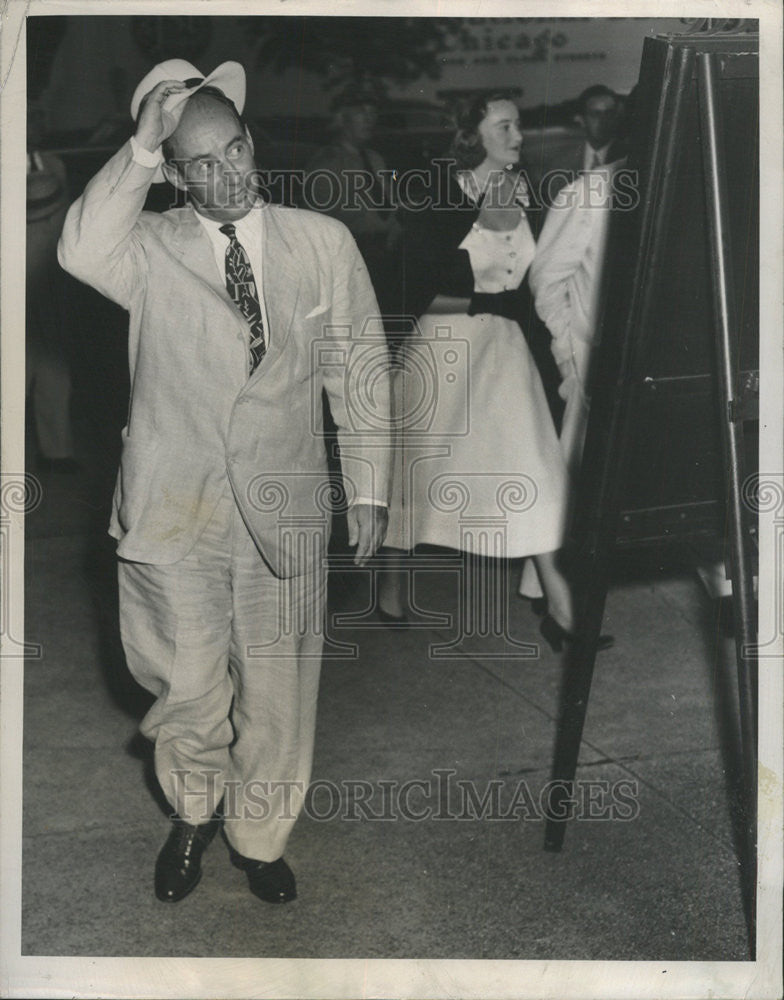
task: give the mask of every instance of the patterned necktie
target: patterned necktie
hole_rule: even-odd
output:
[[[225,258],[226,282],[227,289],[250,328],[250,336],[249,375],[254,372],[266,352],[262,314],[254,276],[247,253],[237,239],[235,225],[229,223],[220,227],[220,232],[227,236],[229,240]]]

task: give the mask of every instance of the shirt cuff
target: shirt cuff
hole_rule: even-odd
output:
[[[349,502],[349,508],[360,504],[376,506],[386,508],[388,508],[388,503],[381,500],[363,497],[358,497]]]
[[[163,156],[161,150],[150,151],[145,148],[132,136],[130,139],[133,160],[143,166],[149,168],[157,168],[163,161]]]

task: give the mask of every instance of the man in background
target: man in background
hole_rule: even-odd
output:
[[[378,105],[373,93],[359,86],[350,86],[338,95],[332,105],[335,135],[332,142],[316,151],[307,164],[303,207],[326,212],[345,224],[352,234],[367,265],[382,313],[395,312],[396,305],[390,298],[392,294],[392,254],[403,232],[395,216],[390,174],[380,153],[370,146],[377,119]]]
[[[615,163],[626,156],[626,148],[620,138],[622,119],[622,106],[620,98],[613,90],[602,84],[596,84],[585,89],[578,98],[575,120],[580,126],[583,136],[565,146],[560,146],[556,153],[546,158],[539,184],[539,193],[544,205],[551,205],[562,188],[576,180],[579,174]]]
[[[57,246],[69,202],[66,170],[61,158],[41,149],[44,132],[44,112],[32,103],[28,109],[27,130],[26,226],[26,390],[32,407],[38,452],[36,469],[40,472],[74,472],[79,468],[75,459],[70,407],[72,386],[67,357],[67,334],[63,281],[64,277],[57,260]]]

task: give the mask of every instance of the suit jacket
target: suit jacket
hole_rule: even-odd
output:
[[[589,408],[589,381],[593,344],[598,334],[605,252],[612,201],[612,183],[613,165],[594,171],[592,177],[585,173],[562,189],[548,213],[537,247],[536,257],[529,270],[529,278],[537,312],[552,335],[551,350],[562,379],[558,392],[565,402],[561,431],[561,444],[569,467],[575,477],[579,472]]]
[[[334,220],[305,211],[265,204],[262,284],[270,327],[267,354],[252,376],[247,376],[249,330],[218,272],[210,240],[190,205],[159,214],[141,211],[154,171],[134,161],[129,142],[102,168],[68,212],[58,251],[63,267],[128,310],[131,395],[109,532],[119,540],[118,554],[125,559],[159,564],[176,563],[189,552],[212,514],[228,476],[241,513],[264,558],[279,577],[301,574],[325,553],[330,523],[330,501],[322,427],[322,388],[326,390],[338,432],[346,496],[387,501],[389,478],[389,389],[383,333],[364,327],[378,309],[364,264],[346,227]],[[368,377],[373,381],[372,392],[363,393]]]

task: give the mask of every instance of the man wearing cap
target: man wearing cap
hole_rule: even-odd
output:
[[[349,542],[357,547],[355,562],[363,565],[384,539],[388,485],[388,384],[383,340],[365,337],[364,325],[378,310],[365,266],[344,225],[308,211],[263,204],[254,191],[253,143],[240,117],[245,97],[245,74],[239,63],[226,62],[205,78],[185,60],[169,60],[155,67],[140,83],[130,104],[137,132],[94,177],[67,216],[59,248],[62,266],[128,310],[131,395],[110,531],[118,540],[121,633],[130,671],[157,698],[140,728],[155,743],[156,776],[176,815],[155,866],[155,890],[160,900],[177,901],[193,890],[201,874],[201,856],[222,822],[232,862],[246,872],[254,895],[271,902],[284,902],[296,896],[294,876],[282,856],[310,777],[322,640],[329,519],[321,399],[324,387],[338,431],[348,508]],[[157,214],[142,211],[150,184],[165,178],[188,194],[189,206]],[[372,392],[363,392],[364,378],[372,378]]]

